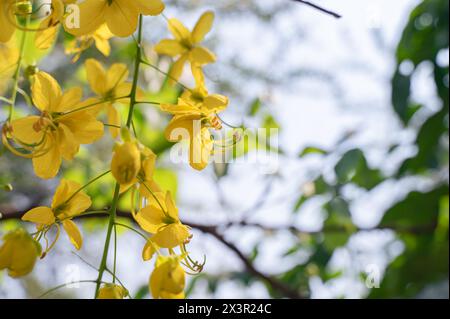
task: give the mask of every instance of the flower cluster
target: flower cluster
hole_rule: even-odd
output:
[[[159,186],[153,177],[158,156],[134,134],[132,129],[134,108],[146,95],[138,85],[140,65],[149,65],[142,48],[143,17],[160,15],[166,9],[162,0],[52,0],[39,6],[33,1],[0,0],[0,103],[9,105],[9,115],[2,129],[2,143],[15,155],[30,159],[37,177],[49,180],[58,176],[63,162],[70,164],[80,151],[81,145],[93,144],[104,137],[105,126],[109,128],[111,138],[115,140],[110,169],[84,185],[62,178],[54,194],[51,205],[34,208],[24,214],[21,220],[36,224],[36,231],[31,234],[21,228],[4,235],[0,251],[0,270],[7,269],[10,276],[18,278],[31,272],[38,258],[44,258],[57,243],[62,227],[76,250],[82,249],[83,235],[74,220],[85,215],[103,213],[110,216],[104,252],[99,270],[96,293],[97,298],[123,299],[129,296],[129,292],[107,267],[108,251],[112,229],[118,225],[115,219],[118,199],[128,191],[132,199],[130,216],[141,230],[131,228],[146,239],[141,255],[145,262],[155,257],[155,267],[150,277],[149,288],[154,298],[184,298],[186,272],[195,273],[202,271],[204,264],[193,260],[186,248],[192,238],[191,228],[181,222],[173,194]],[[207,166],[214,147],[213,131],[223,128],[218,113],[225,110],[229,102],[227,97],[208,92],[202,67],[216,61],[216,55],[200,44],[210,31],[214,21],[214,12],[205,12],[191,31],[176,19],[168,19],[168,27],[174,38],[161,40],[154,48],[157,53],[174,58],[174,63],[166,75],[173,86],[178,84],[188,62],[197,87],[191,89],[181,85],[185,90],[176,104],[161,103],[159,108],[173,116],[165,131],[166,138],[171,142],[186,141],[189,145],[189,163],[195,170],[203,170]],[[136,43],[135,71],[131,82],[128,64],[114,63],[107,68],[95,59],[86,59],[83,64],[91,91],[90,97],[85,97],[82,86],[64,89],[50,73],[39,70],[37,65],[25,65],[23,60],[25,44],[29,45],[29,34],[34,36],[33,46],[45,53],[53,49],[60,33],[66,33],[65,50],[74,64],[81,59],[83,52],[94,45],[107,58],[113,49],[108,41],[114,37],[132,37]],[[111,173],[116,182],[116,190],[109,209],[102,212],[88,211],[93,204],[86,188]],[[30,92],[33,111],[29,116],[21,117],[14,112],[18,93],[27,96],[26,90]],[[113,283],[102,281],[105,270],[112,274]],[[122,118],[121,107],[128,107],[128,118]],[[42,9],[46,14],[36,19]],[[9,92],[11,97],[2,97]]]

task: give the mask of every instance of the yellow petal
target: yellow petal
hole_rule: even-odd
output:
[[[169,190],[166,194],[165,202],[167,210],[168,215],[172,218],[177,221],[179,221],[178,213],[178,209],[176,206],[170,191]]]
[[[192,39],[194,43],[198,43],[202,41],[203,41],[204,37],[209,33],[212,27],[214,21],[214,17],[215,17],[214,13],[210,11],[208,11],[203,14],[198,21],[192,33]]]
[[[101,25],[105,23],[105,15],[107,6],[107,2],[102,0],[89,0],[78,4],[80,15],[80,23],[79,27],[70,24],[74,22],[69,19],[64,19],[64,26],[67,32],[79,37],[80,36],[91,34],[97,30]]]
[[[138,17],[139,13],[137,12],[135,7],[129,5],[129,0],[115,0],[105,8],[105,20],[109,28],[112,33],[119,37],[127,37],[131,35],[136,30],[138,22]]]
[[[222,95],[214,94],[216,95],[211,95],[207,96],[204,100],[204,106],[210,110],[215,112],[217,113],[225,109],[229,103],[229,99],[226,97]]]
[[[91,110],[86,110],[73,113],[69,115],[65,116],[58,121],[67,126],[70,130],[79,144],[90,144],[100,139],[104,134],[104,127],[103,123],[97,120],[93,115]],[[76,107],[82,107],[83,103],[81,103]]]
[[[190,163],[191,167],[195,169],[200,171],[206,168],[209,163],[209,160],[211,156],[213,148],[213,141],[211,138],[211,134],[207,128],[203,128],[200,130],[194,130],[193,134],[193,138],[190,143]]]
[[[66,220],[62,222],[64,228],[71,242],[76,249],[79,250],[81,249],[83,240],[80,232],[76,224],[71,220]]]
[[[16,19],[14,13],[12,9],[7,11],[6,12],[7,8],[12,8],[14,4],[12,0],[7,0],[2,2],[0,6],[0,43],[4,43],[9,41],[11,38],[16,28],[14,24],[15,22],[16,24]]]
[[[62,92],[60,87],[56,80],[50,75],[44,72],[39,72],[33,77],[32,93],[33,101],[36,107],[41,111],[54,112],[54,108],[57,107],[61,97],[62,96]]]
[[[174,117],[169,123],[166,128],[165,132],[165,136],[168,141],[173,142],[178,142],[182,140],[187,140],[191,139],[192,133],[194,129],[194,121],[198,121],[199,124],[201,120],[201,115],[180,115]]]
[[[42,143],[45,131],[45,126],[40,126],[39,123],[42,117],[34,116],[30,116],[28,117],[12,121],[11,124],[12,130],[12,134],[14,138],[21,142],[29,145]]]
[[[111,45],[110,45],[108,40],[97,37],[94,36],[95,44],[96,48],[105,56],[107,57],[110,55],[111,51]]]
[[[135,0],[134,3],[134,7],[135,5],[138,11],[138,12],[144,15],[154,15],[152,16],[158,15],[164,11],[165,7],[164,3],[160,0],[150,0],[152,1],[144,0]]]
[[[58,141],[58,147],[60,148],[62,157],[66,160],[72,160],[78,152],[79,150],[80,145],[77,141],[74,135],[67,126],[61,123],[58,127],[57,131],[59,136]]]
[[[117,110],[114,106],[110,106],[109,108],[108,106],[108,115],[107,113],[108,120],[108,124],[111,125],[115,125],[109,127],[110,134],[111,134],[113,138],[117,138],[119,136],[120,132],[121,121],[119,112]],[[114,126],[119,126],[117,127]]]
[[[55,223],[55,218],[52,210],[48,207],[37,207],[27,212],[22,218],[23,221],[26,221],[34,223],[40,225],[51,225]]]
[[[157,53],[163,55],[167,55],[173,57],[177,56],[186,52],[187,48],[182,45],[179,41],[170,39],[165,39],[161,41],[154,47],[154,48]]]
[[[183,72],[184,67],[187,61],[189,56],[188,54],[184,54],[173,64],[170,70],[169,75],[169,83],[173,85],[174,84],[179,80]]]
[[[190,234],[188,229],[186,226],[179,223],[175,223],[167,226],[163,228],[159,231],[152,237],[152,241],[162,248],[166,248],[170,249],[181,245],[189,238]]]
[[[107,92],[109,92],[113,91],[128,78],[129,72],[127,67],[125,64],[121,64],[117,63],[119,64],[113,64],[109,70],[107,71],[106,78],[107,83],[106,84],[106,88]]]
[[[106,72],[101,64],[97,60],[93,59],[89,59],[85,61],[85,66],[87,74],[87,78],[91,88],[93,92],[100,96],[104,96],[107,92],[106,87]]]
[[[216,61],[216,56],[212,52],[207,49],[203,47],[194,47],[190,52],[190,61],[194,64],[203,65],[212,63]]]
[[[73,109],[79,104],[82,97],[83,93],[82,89],[80,87],[76,87],[68,90],[63,94],[57,106],[53,111],[58,112],[65,112],[69,111]]]
[[[143,249],[142,253],[142,257],[144,261],[147,261],[151,259],[158,249],[158,248],[155,243],[153,243],[151,239],[147,241],[147,242]]]
[[[170,31],[177,40],[190,40],[191,35],[190,31],[177,19],[173,18],[169,20],[168,25]]]
[[[55,192],[52,203],[51,207],[59,219],[66,218],[75,216],[80,214],[87,210],[91,205],[92,203],[90,198],[84,191],[80,191],[81,185],[78,183],[64,179],[62,179],[58,187]]]
[[[43,149],[48,150],[43,156],[35,157],[32,161],[34,170],[37,176],[43,179],[47,179],[54,178],[58,173],[62,162],[62,158],[60,150],[57,146],[57,136],[54,134],[47,134],[43,145]]]
[[[39,28],[41,30],[37,32],[35,38],[35,45],[38,49],[42,50],[46,50],[53,46],[57,37],[59,29],[59,26],[51,27],[47,27],[48,22],[44,21],[43,21]],[[51,17],[46,18],[51,20]]]

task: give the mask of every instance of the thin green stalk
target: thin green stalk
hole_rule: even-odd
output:
[[[112,206],[111,205],[107,234],[104,247],[103,254],[100,266],[95,293],[95,298],[97,298],[103,276],[104,273],[107,268],[108,253],[112,235],[112,231],[115,225],[116,216],[117,210],[120,194],[120,184],[116,183]],[[141,51],[142,35],[142,31],[143,19],[141,14],[139,18],[138,35],[138,39],[136,47],[137,50],[135,60],[135,65],[132,85],[132,89],[130,95],[130,107],[127,122],[127,128],[131,128],[132,123],[133,119],[134,107],[136,103],[136,98],[138,86],[139,75],[139,71],[142,55]]]
[[[19,58],[17,64],[17,65],[13,79],[14,81],[13,88],[11,96],[10,101],[11,102],[9,112],[8,121],[11,121],[14,113],[14,110],[17,98],[17,94],[19,90],[19,84],[20,72],[22,67],[25,51],[25,46],[28,33],[26,30],[21,31],[23,32],[21,40]],[[24,29],[28,28],[28,25],[30,21],[30,17],[28,16],[25,22],[25,26]]]
[[[107,260],[109,248],[113,227],[115,223],[117,208],[119,200],[120,190],[120,185],[116,184],[113,201],[110,211],[107,233],[101,263],[99,269],[95,293],[95,297],[97,299],[103,275],[107,267]]]

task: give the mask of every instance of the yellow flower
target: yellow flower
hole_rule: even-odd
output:
[[[40,231],[46,232],[54,225],[62,224],[71,242],[77,250],[81,249],[82,243],[82,236],[77,226],[72,220],[72,218],[82,214],[84,212],[92,205],[90,197],[81,190],[81,184],[63,179],[57,189],[52,202],[51,207],[37,207],[27,212],[22,218],[22,220],[35,223]]]
[[[120,131],[121,121],[119,113],[113,104],[115,103],[129,103],[129,98],[126,98],[131,94],[132,84],[126,81],[130,72],[125,64],[113,64],[107,71],[96,59],[88,59],[85,64],[88,81],[93,92],[98,95],[98,97],[106,101],[98,107],[106,107],[108,115],[108,124],[113,125],[110,129],[110,132],[115,139],[118,136]],[[139,89],[137,93],[138,97],[143,95]]]
[[[41,114],[40,116],[31,116],[13,121],[4,128],[3,141],[6,146],[17,155],[31,157],[36,175],[44,179],[54,178],[57,174],[63,159],[71,161],[78,152],[81,144],[89,144],[101,138],[104,132],[103,124],[96,120],[94,110],[88,108],[94,102],[90,100],[81,103],[82,92],[81,88],[73,88],[63,93],[58,83],[48,73],[40,72],[34,76],[32,88],[32,95],[34,103]],[[7,137],[12,139],[30,153],[24,154],[13,149],[9,143]]]
[[[214,115],[226,109],[229,102],[228,98],[222,95],[216,94],[210,95],[204,85],[200,82],[195,89],[185,91],[179,99],[177,104],[161,104],[161,109],[174,115],[191,115],[189,114],[201,115],[204,117],[209,117],[210,115]]]
[[[117,36],[122,37],[130,36],[137,29],[138,19],[139,15],[158,15],[163,12],[165,6],[161,0],[85,0],[79,5],[80,13],[80,24],[79,28],[71,28],[66,25],[66,30],[76,36],[80,36],[89,34],[93,32],[103,24],[106,23],[111,32]]]
[[[15,7],[16,0],[2,0],[0,6],[0,43],[8,42],[12,37],[14,33],[16,28]]]
[[[30,273],[33,269],[37,259],[41,254],[41,249],[40,244],[36,241],[23,229],[19,229],[6,234],[3,238],[4,243],[0,248],[0,270],[8,269],[8,275],[15,278],[24,276]]]
[[[195,68],[201,66],[215,62],[216,58],[214,54],[206,48],[199,45],[211,29],[214,21],[214,13],[209,11],[202,15],[191,33],[178,19],[170,19],[168,24],[170,32],[171,32],[175,39],[165,39],[159,42],[155,47],[156,53],[167,55],[173,57],[179,57],[174,64],[170,72],[170,78],[176,81],[181,77],[185,64],[189,61],[193,69],[193,73],[195,74]]]
[[[171,142],[179,142],[183,140],[189,140],[189,160],[191,167],[197,170],[202,170],[206,168],[213,151],[214,143],[208,125],[209,119],[203,117],[202,115],[178,115],[173,118],[165,130],[165,137]]]
[[[96,48],[105,56],[109,56],[111,52],[111,47],[109,41],[113,36],[106,24],[103,24],[95,31],[93,33],[75,38],[67,44],[65,52],[67,54],[73,54],[74,56],[72,60],[73,63],[77,62],[81,55],[83,51],[84,51],[91,47],[94,42]]]
[[[129,141],[115,147],[114,153],[111,164],[111,169],[112,173],[116,180],[122,187],[127,189],[136,182],[136,178],[141,168],[141,154],[138,147],[137,143],[133,141]]]
[[[119,285],[113,284],[104,284],[99,290],[98,294],[97,299],[123,299],[129,295],[129,292],[123,287]]]
[[[12,40],[7,43],[0,43],[0,96],[7,87],[10,80],[14,73],[19,56],[19,51]]]
[[[149,287],[154,299],[184,299],[185,297],[184,291],[185,287],[185,271],[181,266],[179,257],[173,256],[159,256],[156,262],[156,266],[149,280]]]
[[[169,191],[165,196],[161,193],[157,193],[152,197],[148,198],[148,205],[135,215],[135,219],[144,230],[155,235],[150,240],[159,247],[164,248],[174,248],[185,243],[190,238],[189,228],[181,223],[178,214],[178,210]]]
[[[43,20],[39,26],[38,30],[35,37],[35,44],[38,49],[45,50],[51,47],[55,41],[57,37],[58,32],[60,23],[64,16],[65,12],[64,1],[62,0],[52,0],[51,5],[51,11],[50,15]]]

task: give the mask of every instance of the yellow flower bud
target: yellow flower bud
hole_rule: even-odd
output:
[[[0,270],[7,269],[9,276],[14,277],[14,278],[24,276],[30,273],[33,269],[37,259],[41,254],[41,245],[36,241],[23,229],[18,229],[5,235],[3,239],[4,243],[0,248]]]
[[[156,266],[150,278],[149,287],[154,299],[181,299],[185,298],[184,292],[185,284],[185,271],[180,265],[178,257],[168,256],[170,257],[163,256],[159,256],[156,263]]]
[[[111,170],[113,175],[119,184],[126,185],[132,183],[136,178],[140,170],[141,166],[141,159],[140,152],[136,143],[130,142],[126,142],[116,147],[111,164]]]
[[[129,293],[124,287],[114,284],[106,284],[101,288],[100,288],[97,299],[123,299],[129,295]]]

